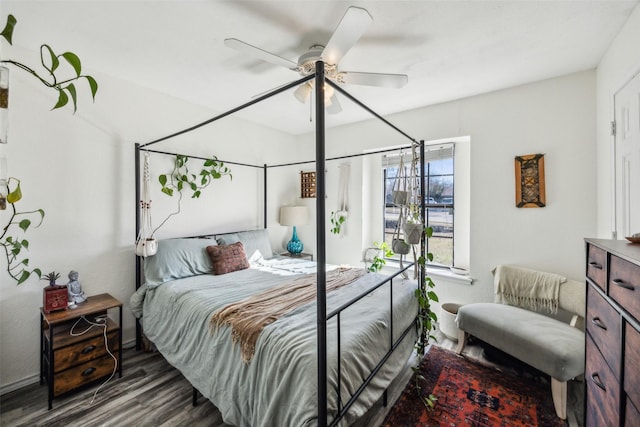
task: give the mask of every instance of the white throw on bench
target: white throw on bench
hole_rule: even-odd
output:
[[[460,354],[463,350],[468,336],[472,335],[547,374],[551,377],[551,386],[554,405],[558,417],[566,420],[567,381],[584,373],[584,358],[585,336],[583,330],[577,327],[582,325],[585,313],[585,284],[548,273],[508,266],[498,266],[494,271],[497,303],[474,303],[461,306],[458,311],[456,322],[460,331],[456,352]],[[558,307],[573,314],[572,322],[566,323],[546,315],[533,311],[545,307],[552,312]],[[522,308],[506,303],[522,305],[531,309]],[[518,294],[517,299],[510,291],[515,289]],[[547,286],[541,293],[534,289]]]

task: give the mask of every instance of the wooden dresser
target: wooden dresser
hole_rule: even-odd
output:
[[[586,315],[586,355],[585,378],[586,387],[585,404],[585,425],[589,427],[596,426],[622,426],[627,427],[640,426],[640,244],[632,244],[626,241],[616,240],[586,239],[587,310]]]
[[[68,310],[47,313],[41,308],[41,367],[40,380],[48,384],[48,408],[52,409],[52,400],[63,394],[113,374],[116,367],[122,377],[122,303],[107,293],[88,297],[86,301]],[[108,315],[108,310],[118,308],[118,323]]]

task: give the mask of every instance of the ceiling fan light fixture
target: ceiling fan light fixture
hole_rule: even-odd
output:
[[[298,87],[294,92],[294,95],[296,99],[300,102],[304,104],[310,96],[312,89],[312,85],[308,82],[306,82]]]
[[[332,86],[325,84],[324,87],[324,101],[326,106],[330,106],[332,104],[331,100],[335,92],[334,88]]]

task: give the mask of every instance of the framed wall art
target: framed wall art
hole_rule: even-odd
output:
[[[529,154],[531,155],[515,156],[515,163],[516,204],[518,208],[527,208],[544,207],[546,204],[544,163],[544,154]]]
[[[301,198],[316,198],[316,172],[306,172],[300,171],[301,177]]]

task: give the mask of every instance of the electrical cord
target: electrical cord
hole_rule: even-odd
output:
[[[71,336],[81,336],[87,333],[94,327],[102,327],[106,351],[114,361],[114,367],[111,374],[95,391],[89,405],[93,404],[100,389],[102,389],[116,374],[118,366],[118,360],[110,350],[108,344],[108,336],[107,332],[108,328],[107,321],[107,315],[95,317],[95,322],[91,321],[84,316],[82,316],[74,323],[69,332]],[[75,327],[83,320],[89,324],[88,328],[80,332],[74,332]]]

